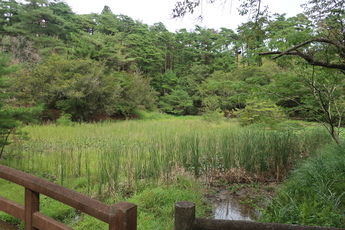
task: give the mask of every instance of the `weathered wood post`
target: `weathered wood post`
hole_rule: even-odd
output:
[[[192,230],[193,228],[194,223],[195,219],[195,203],[186,201],[175,202],[175,230]]]
[[[137,228],[137,205],[128,202],[122,201],[121,201],[113,205],[112,206],[112,211],[111,209],[112,215],[109,221],[109,230],[136,230]]]
[[[28,230],[33,230],[37,229],[33,227],[33,215],[35,212],[39,212],[39,193],[36,192],[29,189],[25,188],[25,229]]]

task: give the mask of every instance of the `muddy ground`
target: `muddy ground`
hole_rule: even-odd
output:
[[[268,202],[275,194],[279,184],[275,182],[270,182],[268,183],[235,183],[209,186],[206,196],[207,200],[211,203],[213,207],[213,212],[209,215],[216,219],[248,220],[256,220],[260,215],[260,210],[263,209]]]

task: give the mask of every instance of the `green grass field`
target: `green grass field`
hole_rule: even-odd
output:
[[[331,141],[324,129],[317,126],[305,128],[299,125],[290,125],[288,129],[272,130],[259,127],[241,127],[235,122],[224,121],[215,123],[205,121],[199,118],[191,117],[177,118],[165,117],[161,119],[153,119],[87,124],[31,126],[24,127],[31,139],[24,142],[17,142],[7,147],[2,164],[25,171],[68,187],[108,203],[129,199],[143,207],[147,206],[150,196],[164,196],[161,206],[168,210],[152,213],[151,209],[139,209],[139,229],[172,229],[172,213],[173,203],[182,199],[199,202],[201,207],[200,215],[206,215],[207,206],[203,205],[201,183],[210,182],[215,174],[227,175],[226,179],[230,181],[242,180],[234,171],[241,171],[251,180],[255,181],[269,178],[282,179],[296,162],[306,158],[316,150]],[[78,229],[102,229],[102,224],[65,207],[61,207],[59,213],[63,213],[62,221]],[[59,205],[51,202],[43,203],[43,207],[49,215],[54,216],[54,209],[58,210]],[[0,187],[0,194],[5,194],[11,187],[4,182],[0,182],[5,184]],[[11,198],[22,202],[23,197],[13,197],[9,194]],[[49,203],[53,203],[55,207],[49,207]]]

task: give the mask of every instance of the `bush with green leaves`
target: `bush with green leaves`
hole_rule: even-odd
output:
[[[117,72],[113,74],[116,82],[120,85],[121,89],[120,97],[116,107],[116,111],[121,114],[127,117],[133,115],[138,108],[152,110],[156,107],[155,105],[157,98],[157,92],[150,86],[151,80],[150,78],[145,78],[138,74],[130,74],[123,72]]]
[[[262,99],[254,98],[255,99],[251,99],[247,100],[245,108],[241,110],[237,110],[235,113],[239,118],[241,125],[261,124],[265,124],[271,127],[275,126],[284,120],[285,116],[284,114],[276,104],[271,101]]]
[[[72,120],[72,115],[67,113],[62,113],[60,117],[56,120],[56,125],[58,125],[73,126],[74,124],[74,122]]]
[[[193,109],[193,99],[189,96],[187,92],[183,90],[171,90],[173,91],[169,94],[165,94],[161,99],[159,103],[159,106],[164,112],[177,115],[184,115],[189,114],[189,111]]]
[[[13,77],[15,82],[13,90],[21,93],[16,98],[21,104],[35,104],[39,102],[43,102],[49,108],[59,109],[66,113],[71,114],[74,121],[88,121],[93,114],[101,112],[106,112],[110,114],[115,112],[121,90],[120,87],[109,74],[106,74],[106,68],[101,63],[86,59],[79,59],[67,60],[60,56],[54,55],[48,59],[28,70],[23,70],[19,72]]]
[[[212,95],[214,96],[209,96],[203,99],[202,103],[204,108],[203,115],[202,113],[202,117],[205,121],[212,122],[219,122],[224,119],[224,114],[222,110],[218,107],[220,107],[220,102],[219,104],[220,98],[220,97],[216,95]]]
[[[90,121],[94,115],[101,114],[106,114],[110,116],[119,113],[128,116],[134,113],[135,109],[141,106],[150,109],[154,107],[156,94],[150,85],[150,79],[134,74],[129,74],[122,72],[116,72],[110,74],[106,66],[99,62],[88,59],[65,59],[60,56],[53,56],[37,65],[28,71],[22,70],[14,76],[15,83],[12,90],[20,93],[16,98],[19,104],[35,104],[41,101],[49,108],[58,109],[65,113],[72,115],[71,121]]]
[[[203,120],[207,121],[208,122],[213,122],[217,123],[221,122],[224,118],[224,114],[222,110],[218,108],[216,109],[212,111],[213,110],[208,110],[204,111],[204,113],[202,115]]]

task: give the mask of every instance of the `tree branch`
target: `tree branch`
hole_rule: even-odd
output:
[[[317,66],[319,66],[334,69],[338,69],[342,71],[345,71],[345,62],[344,64],[340,63],[332,63],[315,60],[312,56],[308,55],[308,54],[297,51],[293,51],[285,52],[287,51],[282,52],[278,51],[275,51],[271,52],[267,52],[259,53],[259,55],[268,55],[277,54],[279,55],[275,57],[272,59],[276,59],[282,56],[287,55],[298,56],[302,58],[307,61],[310,65]]]
[[[328,39],[324,38],[314,38],[308,40],[293,47],[284,51],[276,51],[259,53],[259,55],[270,55],[277,54],[277,56],[273,57],[273,59],[277,59],[285,55],[289,55],[298,56],[302,58],[307,61],[310,65],[342,70],[343,71],[345,71],[345,63],[333,63],[325,62],[317,60],[309,54],[298,51],[297,49],[305,46],[311,43],[316,42],[326,43],[335,46],[339,51],[340,57],[342,53],[343,54],[345,55],[345,47],[344,45],[333,40]]]

